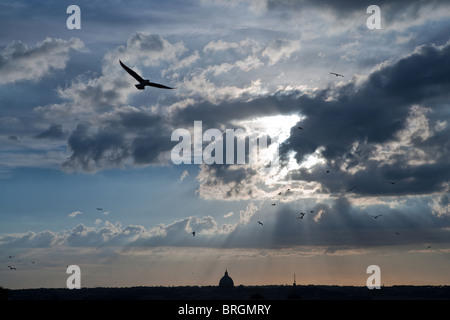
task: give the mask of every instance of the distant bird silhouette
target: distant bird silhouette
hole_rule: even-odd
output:
[[[15,257],[13,256],[8,256],[9,259],[10,257],[10,259]]]
[[[389,181],[390,184],[394,185],[396,182],[397,181]]]
[[[381,216],[383,215],[381,214],[377,215],[372,217],[375,219],[376,219]]]
[[[310,209],[310,213],[313,213],[315,211],[311,210]]]
[[[258,221],[258,224],[262,225],[264,224],[260,221]]]
[[[273,203],[270,205],[274,206],[277,204]]]
[[[345,192],[350,192],[354,190],[356,187],[357,186],[354,186],[352,187],[348,190]]]
[[[192,235],[195,236],[196,232],[194,231],[193,230]]]
[[[282,192],[279,192],[278,195],[282,195]]]
[[[299,125],[298,129],[302,130],[304,129],[300,126]]]
[[[425,249],[431,249],[433,247],[429,246]]]
[[[339,77],[344,77],[344,75],[338,73],[330,72],[330,74],[332,74],[336,76],[336,77],[341,76]]]
[[[101,208],[96,208],[96,210],[103,211],[103,209]]]
[[[305,214],[306,213],[301,212],[300,215],[302,216],[295,218],[298,219],[303,219],[303,218]]]
[[[395,233],[396,235],[400,235],[400,233],[396,232]]]
[[[128,67],[119,60],[120,64],[132,77],[136,79],[136,80],[140,83],[135,85],[137,89],[141,90],[145,90],[145,86],[150,86],[165,89],[177,89],[175,88],[166,86],[161,84],[150,82],[148,79],[144,79],[140,76],[134,71]]]
[[[330,173],[330,170],[327,170],[326,173]]]
[[[9,270],[16,270],[16,268],[15,267],[7,266],[11,269]]]

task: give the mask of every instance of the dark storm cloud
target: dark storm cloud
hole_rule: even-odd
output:
[[[118,112],[119,117],[118,128],[122,128],[121,132],[126,133],[134,132],[138,135],[132,139],[130,146],[130,155],[135,164],[149,164],[156,163],[160,155],[165,152],[170,150],[173,146],[170,138],[172,131],[166,119],[158,115],[149,114],[139,110],[133,110],[131,111]]]
[[[144,130],[155,128],[160,128],[168,125],[166,120],[162,117],[158,115],[148,113],[139,109],[132,107],[123,107],[111,113],[111,116],[106,118],[102,121],[102,125],[113,128],[117,130],[123,130],[127,132],[138,132]]]
[[[323,154],[335,175],[333,179],[337,178],[341,181],[346,181],[347,185],[359,185],[357,193],[427,193],[441,190],[442,183],[450,179],[448,157],[448,141],[443,141],[443,135],[448,135],[450,131],[447,127],[428,140],[411,137],[411,146],[404,146],[410,150],[419,150],[434,151],[436,162],[417,165],[407,165],[411,152],[393,156],[394,163],[370,160],[375,154],[377,144],[398,141],[398,133],[405,129],[411,112],[411,106],[415,104],[424,104],[431,109],[431,113],[440,111],[443,101],[447,100],[450,87],[450,78],[443,76],[450,72],[450,44],[441,49],[431,46],[423,46],[417,52],[371,74],[366,82],[360,88],[350,84],[339,89],[336,101],[325,101],[320,95],[314,98],[303,96],[298,100],[302,113],[306,115],[306,119],[300,123],[304,130],[299,134],[294,127],[290,138],[281,149],[282,154],[295,149],[298,162],[304,156],[313,152],[320,146],[326,147]],[[346,161],[351,168],[363,164],[367,168],[354,175],[340,172],[339,168]],[[386,189],[387,179],[400,181],[397,188]],[[333,191],[339,191],[330,183],[326,184]],[[306,172],[301,172],[303,178]]]
[[[20,139],[18,136],[14,135],[9,135],[8,138],[10,141],[18,142]]]
[[[198,191],[201,197],[208,198],[214,198],[218,196],[223,199],[234,199],[253,198],[256,192],[254,184],[255,184],[255,178],[258,174],[258,171],[251,167],[247,166],[232,166],[224,164],[213,164],[211,165],[205,165],[201,167],[201,171],[198,177],[201,183],[201,185]]]
[[[120,166],[125,160],[129,153],[129,148],[126,144],[124,138],[121,134],[110,129],[100,129],[95,133],[88,132],[92,128],[88,123],[79,124],[71,134],[68,140],[68,145],[72,153],[69,159],[62,165],[63,169],[70,171],[79,169],[90,172],[112,166]]]
[[[149,130],[146,134],[141,136],[134,139],[132,143],[132,155],[133,159],[136,164],[150,164],[156,162],[159,155],[163,152],[168,151],[172,148],[171,144],[167,142],[170,137],[170,132],[165,131],[165,133],[158,130]]]
[[[157,115],[152,115],[142,111],[133,108],[115,112],[112,117],[98,123],[98,127],[88,123],[81,123],[77,127],[71,134],[68,140],[68,145],[73,154],[70,157],[62,166],[64,170],[78,170],[91,172],[113,167],[121,167],[128,161],[137,164],[149,164],[156,163],[160,154],[173,148],[170,140],[171,132],[168,128],[164,119]]]
[[[48,129],[35,136],[36,138],[41,139],[47,138],[52,139],[58,139],[63,138],[66,134],[63,130],[63,129],[62,125],[56,124],[55,125],[51,125]]]
[[[308,155],[323,147],[322,155],[326,160],[326,164],[311,171],[303,170],[292,173],[291,178],[308,181],[320,181],[327,192],[343,192],[354,185],[358,186],[353,192],[366,195],[397,194],[415,194],[439,192],[450,179],[450,168],[447,159],[449,155],[449,122],[448,114],[444,113],[450,90],[450,44],[441,47],[426,45],[419,47],[411,54],[394,62],[384,64],[370,74],[364,82],[350,81],[341,87],[331,87],[317,92],[313,95],[297,93],[279,93],[249,100],[239,99],[217,103],[206,102],[190,105],[173,115],[172,120],[175,126],[191,126],[195,120],[202,120],[204,129],[209,128],[232,127],[230,121],[273,115],[298,113],[307,117],[291,129],[291,137],[280,147],[280,157],[285,160],[289,151],[295,151],[299,163]],[[391,143],[400,144],[397,151],[388,151],[386,159],[377,159],[380,148],[392,148]],[[437,131],[438,122],[445,123]],[[388,184],[390,179],[396,181],[395,185]],[[333,174],[323,174],[328,168]],[[227,174],[220,174],[217,178],[224,178]],[[419,106],[423,106],[427,111],[422,111]],[[427,123],[414,123],[419,120]],[[214,175],[220,171],[211,171]],[[433,154],[432,160],[428,155]]]

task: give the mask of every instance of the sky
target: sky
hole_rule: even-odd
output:
[[[368,265],[380,266],[382,285],[450,285],[450,4],[446,1],[217,0],[159,1],[0,1],[0,286],[11,288],[66,288],[67,265],[80,266],[82,287],[177,286],[217,285],[226,269],[236,285],[292,284],[295,273],[297,284],[366,286]],[[149,87],[137,91],[135,80],[119,65],[119,59],[147,80],[177,88],[172,90]],[[80,29],[68,28],[73,12],[66,9],[74,3],[80,8]],[[380,28],[368,28],[377,15],[366,8],[378,5]]]

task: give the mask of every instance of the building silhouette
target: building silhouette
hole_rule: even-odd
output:
[[[224,276],[220,279],[219,283],[219,287],[234,287],[234,283],[232,279],[228,274],[227,270],[226,269]]]

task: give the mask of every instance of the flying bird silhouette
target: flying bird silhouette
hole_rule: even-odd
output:
[[[263,225],[263,223],[259,221],[258,220],[258,224]]]
[[[195,236],[196,232],[194,231],[193,230],[192,235]]]
[[[390,184],[394,185],[396,182],[397,181],[389,181]]]
[[[274,206],[277,204],[273,203],[270,205]]]
[[[338,73],[330,72],[330,74],[332,74],[336,76],[337,78],[339,76],[344,77],[344,75]]]
[[[395,233],[396,235],[400,235],[400,233],[396,232]]]
[[[376,219],[381,216],[383,215],[381,214],[377,215],[372,217],[375,219]]]
[[[303,218],[305,214],[306,213],[301,212],[300,215],[302,216],[295,218],[298,219],[303,219]]]
[[[11,269],[9,270],[16,270],[16,268],[15,267],[7,266]]]
[[[300,126],[299,125],[298,129],[302,130],[304,129]]]
[[[103,209],[101,208],[96,208],[96,210],[103,211]]]
[[[170,87],[160,84],[151,82],[147,79],[144,79],[140,76],[134,71],[128,67],[119,60],[120,64],[132,77],[136,79],[136,80],[140,83],[135,85],[137,89],[141,90],[145,90],[145,86],[150,86],[165,89],[175,89],[177,88]]]
[[[345,192],[350,192],[354,190],[356,187],[357,186],[354,186],[352,187],[348,190]]]

